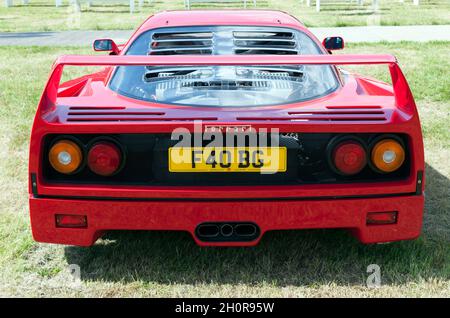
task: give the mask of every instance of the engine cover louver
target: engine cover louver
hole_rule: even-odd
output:
[[[297,42],[293,32],[285,32],[279,31],[267,32],[255,31],[249,32],[237,31],[233,33],[234,40],[235,54],[266,54],[289,55],[293,55],[298,54],[297,47]]]
[[[147,53],[150,55],[175,55],[192,54],[199,55],[234,54],[238,55],[249,54],[299,55],[299,49],[298,40],[295,32],[291,30],[282,28],[266,27],[250,28],[252,27],[192,27],[187,31],[180,31],[180,29],[168,28],[160,29],[151,33],[151,43]]]
[[[212,55],[213,37],[213,32],[175,32],[173,33],[153,33],[151,43],[149,54],[152,55],[167,55],[190,54]]]

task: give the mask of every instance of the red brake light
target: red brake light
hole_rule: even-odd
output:
[[[122,161],[122,157],[120,149],[114,144],[110,142],[98,142],[92,146],[88,153],[87,164],[91,171],[99,175],[104,176],[110,176],[116,173],[119,169]]]
[[[352,140],[344,141],[338,144],[334,149],[332,153],[332,161],[334,165],[338,172],[344,175],[353,175],[358,173],[366,166],[367,162],[367,157],[366,152],[363,146],[359,142]]]

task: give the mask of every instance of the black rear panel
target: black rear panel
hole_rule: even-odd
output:
[[[49,135],[45,138],[42,156],[44,180],[50,183],[95,184],[116,185],[133,185],[172,186],[179,185],[192,186],[209,185],[214,186],[247,185],[288,185],[334,183],[370,182],[399,180],[406,179],[410,172],[410,163],[408,147],[408,140],[406,135],[395,135],[406,147],[406,160],[400,169],[392,173],[386,174],[377,173],[369,164],[358,174],[348,177],[335,173],[329,163],[330,152],[327,148],[331,141],[339,137],[358,138],[369,149],[371,142],[383,134],[357,134],[353,135],[341,134],[301,133],[289,133],[280,135],[279,146],[287,148],[287,171],[273,174],[262,174],[257,172],[203,173],[177,173],[169,172],[168,165],[168,149],[176,144],[178,140],[171,140],[171,134],[139,134],[99,135],[78,134],[68,135]],[[85,159],[90,146],[94,141],[103,140],[112,140],[122,148],[125,163],[118,173],[109,177],[104,177],[97,175],[90,171],[85,162],[77,173],[70,175],[61,174],[53,169],[49,163],[48,156],[49,149],[57,140],[71,138],[82,147]],[[268,147],[274,136],[270,136]],[[209,140],[202,145],[207,146]]]

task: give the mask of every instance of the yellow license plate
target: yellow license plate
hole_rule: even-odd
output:
[[[221,148],[205,147],[171,147],[169,150],[169,172],[250,172],[273,173],[286,171],[287,167],[287,151],[286,147],[225,147]]]

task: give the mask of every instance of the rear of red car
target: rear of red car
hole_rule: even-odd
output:
[[[165,230],[188,231],[199,245],[256,245],[266,231],[277,230],[324,228],[340,228],[349,230],[364,243],[384,242],[416,238],[420,234],[424,202],[423,191],[424,164],[422,139],[418,115],[410,89],[395,59],[388,55],[329,55],[313,36],[298,23],[278,12],[278,22],[262,12],[259,19],[247,15],[237,27],[241,15],[228,13],[211,27],[207,13],[198,13],[187,22],[181,19],[187,13],[166,13],[150,19],[117,56],[65,56],[56,62],[38,108],[33,128],[30,149],[30,212],[34,239],[44,242],[89,246],[107,230]],[[336,65],[383,64],[388,66],[393,86],[342,71]],[[98,65],[107,67],[104,71],[59,85],[63,69],[67,65]],[[166,28],[161,22],[172,18],[180,24]]]

